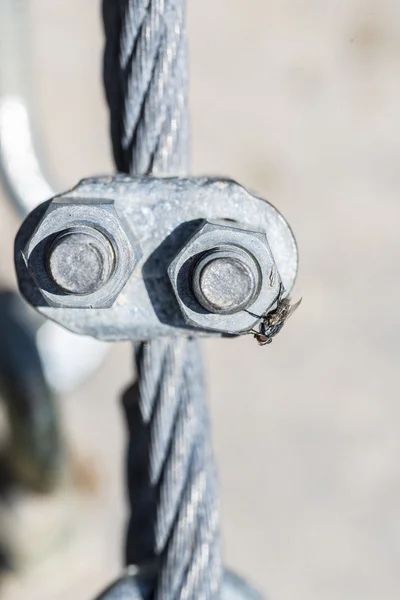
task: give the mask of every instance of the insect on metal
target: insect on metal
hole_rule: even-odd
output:
[[[248,332],[254,335],[260,346],[263,346],[271,343],[273,339],[280,331],[287,320],[299,306],[302,300],[301,298],[297,303],[292,305],[291,300],[289,296],[282,298],[285,291],[282,282],[280,285],[276,308],[267,314],[262,315],[258,330],[252,329]]]

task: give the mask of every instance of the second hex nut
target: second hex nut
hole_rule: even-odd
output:
[[[258,231],[251,231],[235,223],[202,221],[200,226],[170,264],[168,272],[173,289],[184,318],[189,325],[202,329],[206,329],[235,334],[250,330],[259,319],[274,303],[279,293],[280,279],[265,233]]]

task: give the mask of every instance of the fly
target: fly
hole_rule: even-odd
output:
[[[280,331],[287,320],[299,306],[302,300],[302,298],[292,306],[290,296],[283,298],[285,290],[281,282],[276,308],[267,314],[262,315],[258,331],[253,329],[248,332],[252,333],[260,346],[263,346],[271,343],[273,339]]]

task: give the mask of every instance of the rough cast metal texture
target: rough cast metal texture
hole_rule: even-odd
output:
[[[268,243],[266,234],[242,229],[216,223],[204,222],[180,252],[170,266],[168,270],[172,285],[186,322],[196,327],[209,329],[225,333],[238,333],[248,331],[258,320],[253,315],[261,315],[269,309],[276,299],[279,293],[280,278]],[[259,288],[253,301],[244,309],[232,314],[215,314],[203,309],[194,296],[192,289],[191,273],[193,261],[203,253],[220,246],[226,246],[230,244],[244,250],[251,256],[258,267],[259,273]]]
[[[172,178],[168,179],[148,178],[133,178],[122,175],[84,179],[76,188],[55,199],[48,210],[51,221],[49,230],[44,218],[41,226],[49,233],[67,228],[69,220],[67,210],[58,226],[56,206],[69,206],[69,210],[74,211],[76,205],[89,207],[90,203],[109,201],[114,205],[116,212],[130,230],[136,252],[141,252],[142,257],[129,280],[111,307],[106,310],[89,310],[82,308],[56,308],[49,306],[49,300],[54,301],[54,296],[47,294],[46,301],[27,271],[21,252],[27,245],[31,248],[39,233],[35,231],[47,207],[43,205],[29,216],[21,228],[16,241],[16,263],[20,289],[25,298],[45,316],[54,320],[72,331],[110,341],[151,339],[164,336],[189,335],[191,330],[184,318],[168,278],[168,267],[205,219],[213,221],[228,219],[249,229],[266,235],[280,277],[287,293],[291,290],[296,277],[298,261],[296,243],[287,222],[271,204],[249,193],[241,186],[230,180],[203,178]],[[257,321],[248,317],[242,328],[250,327]],[[84,297],[77,297],[77,307]],[[202,334],[219,334],[204,330]],[[76,216],[71,212],[73,223]],[[104,220],[104,231],[108,224]]]
[[[134,574],[123,576],[108,589],[95,600],[150,600],[152,594],[154,575],[150,572],[140,574]],[[243,579],[231,571],[225,571],[222,586],[220,600],[262,600],[262,596],[256,591]],[[193,597],[187,600],[199,600]]]

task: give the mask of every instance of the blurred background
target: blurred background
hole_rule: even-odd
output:
[[[329,3],[312,0],[190,0],[189,9],[191,79],[192,161],[193,173],[228,175],[275,204],[288,219],[297,237],[302,264],[293,299],[303,296],[303,305],[270,347],[259,348],[252,338],[204,342],[215,451],[221,483],[225,562],[253,582],[271,600],[398,600],[400,593],[400,422],[398,345],[400,333],[399,299],[400,139],[400,4],[395,0],[339,0]],[[113,345],[103,365],[84,385],[58,399],[63,433],[73,472],[73,485],[46,496],[19,489],[5,495],[0,510],[0,546],[12,547],[19,573],[3,575],[1,600],[89,599],[121,571],[125,517],[123,456],[125,435],[119,396],[134,376],[130,345]],[[81,177],[113,171],[101,74],[103,39],[99,0],[30,0],[30,54],[35,126],[57,190],[71,188]],[[0,198],[0,283],[3,290],[14,287],[12,252],[18,221],[2,190]]]

